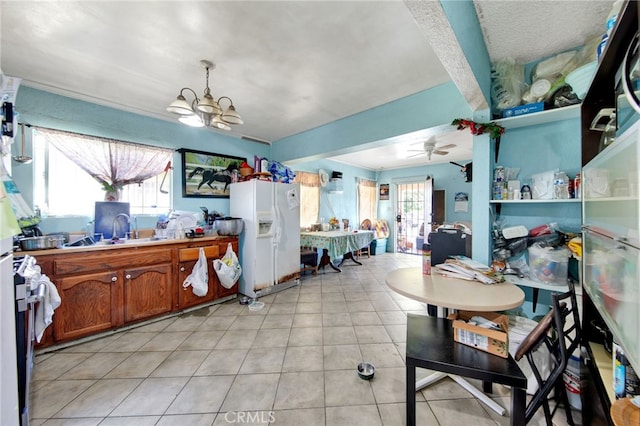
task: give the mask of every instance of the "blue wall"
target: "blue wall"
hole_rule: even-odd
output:
[[[251,159],[255,155],[283,162],[290,160],[292,169],[316,172],[321,168],[330,171],[343,171],[343,194],[326,194],[321,205],[321,217],[330,217],[332,209],[336,216],[357,220],[356,178],[376,179],[376,172],[317,158],[310,162],[282,154],[291,152],[280,148],[293,144],[299,147],[313,147],[317,157],[329,155],[330,149],[341,143],[344,150],[359,150],[358,144],[364,141],[379,141],[381,137],[396,136],[407,131],[420,130],[431,123],[439,125],[450,122],[451,114],[464,114],[468,112],[468,108],[452,84],[446,84],[425,92],[396,101],[390,105],[386,105],[275,143],[273,147],[232,137],[213,131],[188,127],[177,123],[160,120],[81,101],[27,87],[20,87],[15,106],[20,116],[20,121],[33,125],[177,149],[186,148],[235,156]],[[227,199],[182,198],[181,194],[180,153],[175,153],[173,159],[174,170],[172,184],[174,192],[173,209],[199,212],[202,205],[210,209],[228,213],[229,204]],[[78,232],[84,231],[91,217],[46,218],[41,225],[44,232],[55,232],[59,231]],[[33,168],[29,165],[21,165],[13,168],[12,176],[26,200],[32,202]],[[374,118],[395,111],[402,112],[399,116],[404,118],[388,126],[389,121]],[[155,227],[155,216],[138,218],[141,229]],[[334,137],[326,143],[319,142],[329,133]],[[394,172],[398,176],[404,173],[401,169]],[[307,154],[311,149],[297,149]],[[410,168],[407,172],[411,175],[416,172]],[[27,153],[32,150],[27,145]]]
[[[20,121],[33,125],[134,142],[177,149],[185,148],[246,158],[252,161],[254,155],[270,158],[271,149],[269,145],[247,141],[209,130],[188,127],[177,122],[164,121],[53,94],[23,86],[19,90],[16,101],[16,106]],[[181,161],[179,152],[173,155],[173,209],[200,212],[200,206],[225,213],[229,212],[229,199],[182,198]],[[44,232],[55,232],[59,231],[80,232],[85,230],[89,217],[81,216],[65,218],[52,218],[44,220],[41,225]],[[32,201],[33,171],[31,165],[14,165],[12,177],[26,200]],[[155,228],[155,217],[146,217],[141,216],[138,223],[141,228]],[[25,151],[31,152],[30,145]]]
[[[453,83],[449,82],[436,87],[325,125],[276,141],[273,145],[272,155],[282,161],[306,162],[326,157],[330,154],[335,155],[355,152],[365,147],[369,148],[391,143],[387,140],[401,135],[450,123],[454,117],[467,117],[471,115],[470,108]]]

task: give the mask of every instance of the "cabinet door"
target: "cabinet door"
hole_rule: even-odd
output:
[[[624,348],[625,354],[635,369],[640,368],[640,271],[638,267],[640,263],[640,250],[586,229],[583,236],[584,288],[609,328],[613,333],[617,342]]]
[[[209,286],[207,294],[201,297],[194,295],[191,285],[185,288],[183,285],[184,280],[190,275],[197,261],[191,261],[189,262],[182,262],[179,264],[178,277],[178,308],[183,309],[207,302],[212,301],[215,297],[215,287],[213,284],[213,277],[215,277],[215,273],[211,265],[212,262],[208,262],[209,266],[208,272],[209,276]]]
[[[124,319],[125,323],[144,319],[172,311],[173,301],[171,287],[171,273],[172,269],[171,264],[163,264],[136,268],[132,268],[124,270]]]
[[[122,301],[122,282],[116,274],[109,272],[97,273],[56,279],[57,288],[61,298],[61,304],[54,314],[54,336],[56,341],[63,341],[82,337],[122,325],[122,313],[120,308]]]

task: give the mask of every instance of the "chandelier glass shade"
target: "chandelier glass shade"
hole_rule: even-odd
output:
[[[231,130],[231,125],[238,125],[244,123],[241,117],[236,110],[232,100],[228,96],[223,96],[216,100],[212,95],[209,86],[209,72],[216,67],[212,62],[202,59],[201,64],[206,71],[206,84],[203,95],[200,99],[195,91],[188,87],[182,88],[179,94],[173,102],[166,108],[168,112],[178,115],[178,120],[182,123],[194,127],[211,127],[224,130]],[[221,100],[229,103],[225,111],[220,104]],[[190,103],[185,96],[193,95],[193,99]]]

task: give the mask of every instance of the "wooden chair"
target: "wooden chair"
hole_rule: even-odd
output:
[[[301,274],[308,270],[312,271],[313,275],[318,275],[318,254],[316,248],[306,247],[300,247],[300,254]]]
[[[549,396],[553,390],[556,402],[561,402],[564,406],[568,425],[574,425],[572,415],[563,379],[563,374],[571,355],[579,346],[581,330],[574,284],[570,282],[568,292],[552,295],[552,309],[529,334],[516,350],[515,359],[519,360],[525,355],[538,384],[538,389],[528,404],[525,413],[525,421],[529,422],[541,406],[544,412],[547,425],[552,425],[552,418],[560,404],[557,404],[552,411],[549,405]],[[550,355],[551,370],[546,377],[542,377],[542,373],[534,361],[534,352],[543,346]]]
[[[407,425],[415,425],[415,368],[420,367],[448,374],[483,380],[483,390],[491,393],[491,383],[499,383],[511,386],[511,425],[522,425],[528,423],[542,406],[547,425],[552,425],[552,418],[559,405],[551,410],[548,401],[550,393],[555,390],[555,396],[563,403],[569,426],[574,424],[563,379],[563,375],[570,356],[579,346],[581,332],[576,297],[573,283],[569,282],[569,292],[552,295],[552,309],[519,346],[515,356],[505,359],[453,341],[452,323],[447,319],[407,314],[407,342],[406,357],[407,379]],[[515,362],[525,355],[540,387],[526,405],[525,390],[527,386],[527,378]],[[540,347],[544,347],[549,352],[551,361],[551,371],[544,377],[534,361],[533,353]]]
[[[360,248],[361,249],[357,250],[356,255],[358,258],[363,255],[366,254],[369,259],[370,257],[370,246]],[[372,226],[371,222],[369,219],[365,219],[361,224],[359,229],[364,230],[371,230]]]

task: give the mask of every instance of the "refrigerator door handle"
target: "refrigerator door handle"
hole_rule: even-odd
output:
[[[274,285],[278,284],[279,270],[278,272],[279,256],[279,245],[281,241],[281,234],[282,228],[281,219],[281,213],[279,209],[278,202],[278,193],[277,189],[275,185],[273,185],[273,197],[274,219],[275,224],[274,233],[274,245],[273,252],[274,250],[273,261],[273,274],[272,281]]]

